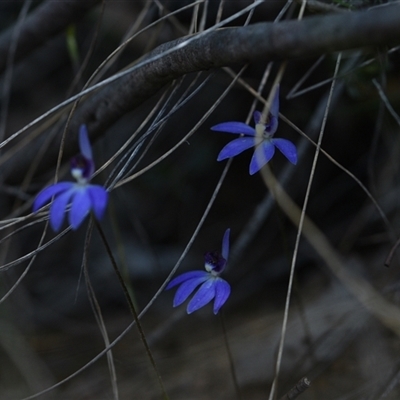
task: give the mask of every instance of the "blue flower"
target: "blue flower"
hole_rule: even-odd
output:
[[[52,229],[56,232],[60,230],[62,224],[69,205],[70,205],[69,218],[69,222],[73,230],[77,229],[92,209],[97,219],[101,219],[105,211],[108,200],[108,193],[103,186],[97,185],[89,184],[95,169],[93,159],[91,146],[89,141],[87,129],[85,125],[81,125],[79,133],[79,140],[80,154],[74,157],[71,161],[71,173],[77,182],[60,182],[52,185],[42,190],[37,196],[33,205],[33,212],[37,212],[42,207],[48,203],[54,198],[50,210],[50,222]]]
[[[205,271],[193,271],[185,273],[175,278],[167,285],[166,290],[174,287],[180,285],[175,295],[173,302],[174,307],[181,305],[196,289],[200,285],[201,285],[188,304],[186,313],[190,314],[204,306],[215,299],[213,310],[216,315],[220,309],[224,304],[230,295],[231,289],[229,284],[219,276],[226,267],[229,251],[229,239],[230,229],[227,229],[224,235],[222,243],[222,252],[217,251],[207,252],[204,257],[205,261]]]
[[[288,140],[280,138],[273,137],[278,127],[279,103],[279,85],[278,87],[268,115],[268,120],[265,124],[261,122],[261,113],[257,111],[254,112],[255,129],[242,122],[230,122],[220,123],[210,128],[215,131],[244,135],[243,136],[228,143],[220,152],[217,159],[219,161],[233,157],[252,147],[256,147],[249,168],[250,175],[254,174],[270,161],[274,154],[276,148],[293,164],[297,164],[297,153],[295,145]]]

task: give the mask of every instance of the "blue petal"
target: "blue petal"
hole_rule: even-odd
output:
[[[209,273],[205,271],[191,271],[182,274],[172,279],[166,287],[165,290],[168,290],[190,279],[192,279],[202,277],[209,277]]]
[[[256,145],[261,139],[250,137],[241,137],[230,142],[225,146],[223,148],[220,152],[217,158],[217,161],[221,161],[225,159],[233,157],[252,147]]]
[[[71,182],[59,182],[44,189],[38,193],[34,202],[33,207],[33,212],[35,212],[50,201],[52,197],[71,188],[74,184]]]
[[[108,201],[108,193],[105,188],[99,185],[89,185],[87,189],[88,194],[89,194],[93,211],[97,219],[101,219],[103,217]]]
[[[216,281],[215,285],[215,289],[216,295],[215,293],[214,310],[213,308],[214,314],[217,314],[220,309],[224,304],[228,298],[231,292],[230,284],[221,278],[217,278]]]
[[[278,85],[276,89],[275,95],[269,112],[270,112],[271,115],[275,117],[278,117],[279,113],[279,98],[280,86]]]
[[[201,308],[210,302],[215,296],[215,292],[216,278],[212,278],[204,282],[188,304],[187,309],[187,313],[190,314],[195,311]]]
[[[250,136],[255,136],[255,129],[246,124],[242,122],[237,122],[231,121],[233,122],[226,122],[218,124],[210,128],[211,130],[216,131],[237,134],[242,134]]]
[[[50,223],[52,227],[55,232],[59,231],[63,222],[67,206],[70,201],[71,197],[73,197],[76,192],[75,185],[73,185],[70,189],[56,197],[52,204],[50,211]]]
[[[228,228],[225,232],[223,237],[222,246],[222,256],[226,261],[228,260],[229,252],[229,241],[230,229]]]
[[[173,301],[173,305],[174,307],[178,306],[184,302],[193,292],[198,286],[204,282],[208,281],[210,278],[210,274],[208,274],[201,277],[199,277],[187,280],[181,284],[181,285],[177,290]]]
[[[288,140],[280,138],[276,139],[271,139],[272,142],[274,146],[278,148],[283,155],[293,164],[296,165],[297,163],[297,150],[294,144]]]
[[[251,160],[249,172],[251,176],[252,175],[259,171],[264,165],[270,161],[273,156],[275,152],[275,147],[271,141],[272,140],[264,140],[264,142],[256,148],[256,149]]]
[[[86,159],[91,160],[93,159],[91,146],[89,140],[88,133],[86,125],[85,126],[84,124],[80,126],[79,131],[79,145],[81,154],[82,154]]]
[[[76,189],[76,193],[74,197],[69,215],[69,222],[72,227],[72,229],[76,230],[85,218],[89,213],[91,208],[91,199],[88,192],[86,187],[81,187],[83,188]]]

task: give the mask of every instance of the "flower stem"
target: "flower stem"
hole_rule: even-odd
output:
[[[236,396],[238,400],[241,400],[242,398],[240,387],[238,381],[233,358],[228,339],[226,327],[223,315],[221,310],[219,314],[220,316],[221,325],[223,334],[224,342],[226,349],[229,361],[230,369],[233,382],[235,388]]]
[[[165,400],[170,400],[167,394],[162,380],[155,361],[152,354],[144,333],[143,329],[139,320],[138,314],[131,298],[129,292],[122,276],[120,272],[115,259],[113,255],[110,247],[103,231],[98,221],[94,218],[93,218],[96,227],[99,233],[107,252],[124,294],[129,306],[131,313],[138,328],[139,334],[142,342],[144,346],[153,368],[156,374],[161,391]]]
[[[95,317],[104,341],[105,346],[108,347],[110,344],[110,342],[105,323],[103,317],[101,309],[96,297],[90,278],[88,270],[88,261],[87,263],[89,245],[90,243],[93,230],[93,223],[91,222],[88,228],[85,241],[82,265],[89,300]],[[107,358],[108,366],[111,378],[111,382],[113,393],[113,399],[118,400],[119,398],[117,381],[117,377],[113,355],[111,348],[107,353]]]

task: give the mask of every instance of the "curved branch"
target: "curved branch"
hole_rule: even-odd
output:
[[[280,60],[320,54],[366,46],[400,44],[400,6],[377,9],[373,11],[352,13],[325,17],[314,17],[299,21],[290,21],[278,23],[260,23],[244,27],[222,29],[213,31],[156,61],[148,63],[145,67],[138,69],[102,90],[83,103],[71,123],[71,128],[76,130],[78,125],[83,122],[87,123],[90,131],[103,131],[128,111],[136,107],[172,80],[188,73],[239,63],[261,60]],[[161,45],[145,57],[149,59],[171,49],[188,39],[181,39]]]
[[[368,11],[357,12],[337,15],[307,18],[301,21],[288,21],[277,23],[259,23],[245,27],[229,28],[212,31],[199,37],[183,38],[161,45],[143,58],[138,68],[134,68],[126,75],[93,94],[80,104],[73,117],[65,145],[65,154],[70,155],[77,150],[76,133],[80,124],[86,123],[92,139],[99,136],[123,115],[136,107],[153,95],[170,81],[188,73],[234,64],[260,60],[265,61],[289,59],[366,46],[379,46],[400,44],[400,6],[387,6]],[[4,175],[8,177],[8,181],[18,182],[21,178],[21,174],[27,170],[40,144],[39,139],[34,146],[24,150],[23,158],[20,153],[3,165]],[[54,166],[58,148],[56,146],[46,154],[46,161],[41,166],[41,171]],[[160,57],[163,53],[169,51],[167,55]]]
[[[16,61],[20,60],[49,39],[62,31],[71,23],[82,17],[84,13],[101,0],[70,0],[68,1],[49,1],[45,2],[36,8],[26,19],[22,25],[20,31],[18,38],[18,43],[14,59]],[[12,39],[14,27],[12,27],[0,35],[0,73],[5,70],[9,49]]]

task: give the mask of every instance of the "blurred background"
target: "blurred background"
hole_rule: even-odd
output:
[[[220,317],[214,315],[210,305],[189,316],[183,306],[172,308],[174,290],[161,293],[142,319],[143,328],[170,399],[258,399],[267,397],[273,381],[292,257],[297,229],[274,202],[260,174],[249,176],[248,171],[252,150],[235,157],[208,215],[178,272],[202,269],[204,252],[220,249],[224,230],[231,227],[231,255],[224,277],[233,289]],[[166,159],[111,192],[107,213],[101,224],[139,312],[146,307],[181,256],[208,205],[227,162],[216,162],[219,151],[233,136],[209,130],[212,125],[229,120],[245,121],[255,98],[241,83],[236,83],[207,119],[202,120],[233,80],[225,68],[184,75],[123,116],[93,143],[94,157],[100,172],[92,181],[97,184],[112,183],[125,164],[125,179],[166,153],[201,121],[194,134]],[[38,393],[75,373],[103,350],[106,345],[91,305],[82,266],[88,223],[56,240],[42,251],[37,251],[45,226],[43,218],[30,215],[34,195],[55,178],[56,164],[46,167],[46,147],[28,168],[7,169],[8,160],[23,160],[25,152],[39,140],[49,140],[64,128],[69,108],[65,107],[34,126],[0,151],[1,217],[0,399],[21,399]],[[397,48],[368,49],[344,52],[329,111],[322,147],[342,168],[320,154],[306,212],[330,242],[347,269],[371,284],[382,299],[399,306],[399,257],[395,254],[388,268],[383,265],[399,233],[399,160],[400,56]],[[12,31],[48,2],[0,2],[0,52],[7,60],[0,69],[2,141],[80,90],[104,60],[128,38],[147,26],[101,72],[102,80],[127,67],[159,45],[208,27],[250,5],[253,1],[144,1],[93,1],[71,17],[62,29],[29,51],[12,53]],[[277,393],[278,400],[305,375],[312,385],[299,399],[399,399],[400,343],[397,335],[379,317],[370,313],[343,281],[338,280],[313,246],[301,238],[296,265],[288,324]],[[320,131],[338,53],[289,61],[280,88],[280,110],[284,117],[316,141]],[[94,230],[88,249],[88,273],[111,341],[118,337],[133,320],[99,234]],[[162,397],[154,371],[134,326],[112,350],[120,399],[154,399]],[[276,136],[293,140],[299,151],[299,163],[293,167],[279,152],[271,164],[278,179],[298,205],[302,207],[316,149],[282,118]],[[41,399],[116,399],[107,358],[103,357],[51,392],[37,396]],[[380,5],[382,1],[348,0],[325,3],[310,2],[305,18],[324,12],[351,12]],[[229,26],[274,20],[287,5],[284,0],[262,2],[252,13],[243,12]],[[240,78],[257,91],[268,61],[261,59],[248,65]],[[385,223],[359,183],[364,185],[382,209],[390,225]],[[228,340],[240,394],[235,388],[223,326]],[[60,180],[71,180],[65,156],[60,171]],[[284,17],[298,15],[299,5],[293,1]],[[129,146],[107,166],[101,168],[129,140]],[[167,116],[160,129],[151,130],[152,121]],[[48,229],[43,242],[50,242],[56,235]],[[267,98],[272,82],[270,78],[262,95]],[[271,77],[277,73],[280,63],[272,64]],[[237,75],[242,65],[231,65],[231,71]],[[185,6],[184,11],[169,15]]]

